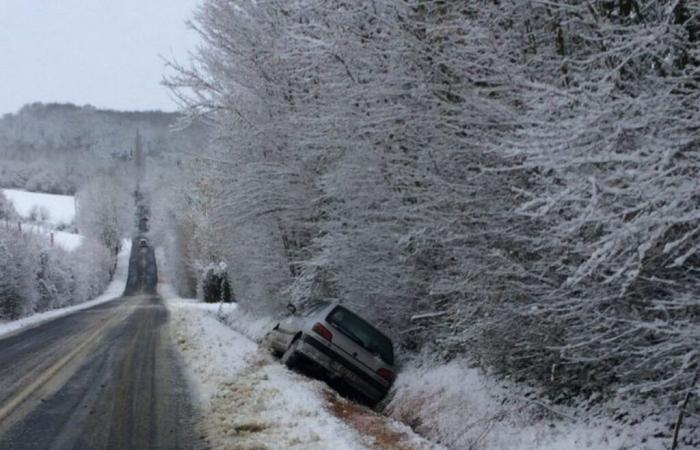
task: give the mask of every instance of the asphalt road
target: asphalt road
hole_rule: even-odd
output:
[[[0,340],[0,449],[190,449],[200,447],[193,433],[193,410],[174,347],[170,342],[167,330],[168,312],[160,298],[156,294],[157,272],[153,251],[148,247],[139,247],[136,239],[130,260],[126,296],[46,323]]]

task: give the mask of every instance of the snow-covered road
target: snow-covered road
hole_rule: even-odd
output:
[[[219,305],[208,305],[174,296],[168,286],[161,285],[159,291],[171,313],[170,330],[173,340],[183,356],[186,373],[200,412],[200,431],[213,449],[237,448],[345,450],[368,449],[426,449],[439,448],[416,435],[406,426],[342,398],[320,381],[313,380],[288,370],[248,338],[217,320]]]

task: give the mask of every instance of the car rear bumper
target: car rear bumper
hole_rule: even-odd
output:
[[[368,398],[371,402],[378,402],[385,396],[389,389],[389,386],[385,386],[371,376],[344,356],[336,352],[331,348],[318,340],[304,334],[301,345],[297,349],[302,355],[320,366],[332,376],[339,378],[346,382],[351,387]]]

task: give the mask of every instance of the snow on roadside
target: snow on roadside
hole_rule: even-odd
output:
[[[347,400],[342,397],[325,385],[319,385],[326,400],[326,407],[335,415],[358,430],[373,448],[392,450],[437,449],[442,447],[436,445],[419,436],[405,424]],[[279,321],[271,316],[257,316],[237,310],[231,313],[224,312],[219,319],[228,326],[259,343],[263,340],[265,334]]]
[[[252,339],[226,325],[241,325],[245,320],[232,318],[237,316],[248,317],[238,312],[235,305],[204,304],[196,300],[178,298],[167,284],[160,284],[159,291],[171,313],[170,332],[173,340],[183,356],[186,374],[200,404],[202,433],[214,449],[224,448],[338,450],[372,449],[389,450],[424,450],[440,448],[417,436],[406,426],[340,397],[324,383],[290,371],[254,343]],[[259,319],[246,328],[246,333],[257,339],[267,319]]]
[[[231,314],[224,313],[219,319],[229,327],[258,343],[261,343],[264,337],[274,326],[280,320],[267,316],[257,316],[241,311],[237,311]]]
[[[484,375],[479,369],[470,367],[462,361],[455,360],[447,364],[404,367],[396,381],[394,395],[387,408],[391,416],[411,425],[415,429],[453,449],[510,450],[624,450],[633,448],[639,450],[655,450],[665,448],[668,441],[656,438],[665,426],[654,419],[638,421],[634,424],[623,424],[612,421],[611,414],[593,418],[594,410],[589,410],[582,416],[577,416],[577,410],[563,406],[551,407],[540,401],[518,395],[518,386],[510,386]]]
[[[171,313],[171,336],[183,356],[188,378],[195,391],[201,413],[201,428],[212,448],[255,448],[266,449],[351,450],[373,448],[364,437],[330,411],[324,393],[326,389],[324,384],[289,371],[265,352],[258,350],[258,346],[251,340],[220,322],[217,317],[219,305],[208,305],[172,296],[172,289],[162,284],[159,289]],[[235,309],[229,306],[228,315]]]
[[[159,283],[159,294],[164,298],[171,315],[170,321],[173,340],[184,359],[187,378],[194,389],[195,398],[199,403],[207,404],[225,382],[249,365],[249,361],[257,350],[255,343],[233,332],[215,318],[219,305],[202,303],[197,300],[180,298],[169,295],[170,287]]]
[[[42,323],[112,300],[121,296],[125,289],[128,270],[128,262],[131,246],[131,240],[124,240],[121,250],[117,258],[117,267],[113,279],[102,294],[95,299],[79,304],[47,311],[24,318],[7,322],[0,321],[0,339],[10,334],[27,328],[36,326]]]

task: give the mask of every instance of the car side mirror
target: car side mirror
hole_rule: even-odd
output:
[[[297,309],[294,304],[292,304],[291,302],[287,304],[287,310],[292,314],[296,314]]]

